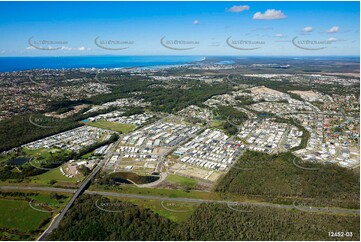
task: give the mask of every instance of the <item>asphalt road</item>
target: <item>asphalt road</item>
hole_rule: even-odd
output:
[[[54,220],[50,226],[47,229],[38,239],[40,241],[45,241],[47,238],[52,232],[55,229],[59,226],[60,222],[63,218],[74,202],[81,193],[83,193],[91,180],[100,170],[103,166],[106,160],[102,160],[96,167],[94,171],[87,177],[80,187],[76,190],[74,194],[70,200],[66,205],[62,211],[60,213]]]
[[[361,210],[351,209],[321,207],[317,207],[301,206],[294,203],[292,205],[276,204],[271,203],[249,202],[237,202],[222,200],[195,199],[193,198],[172,198],[159,196],[155,196],[135,194],[127,194],[115,192],[94,191],[87,190],[83,193],[88,194],[106,196],[111,197],[124,198],[128,198],[149,200],[172,201],[177,202],[200,203],[216,203],[227,204],[231,208],[238,209],[234,206],[249,206],[270,207],[282,209],[295,209],[306,212],[323,212],[335,214],[359,214]],[[48,187],[32,187],[10,186],[0,186],[0,190],[22,190],[41,191],[58,192],[73,193],[77,190],[71,189],[58,188]]]
[[[66,213],[70,208],[78,197],[80,195],[85,191],[90,182],[94,177],[103,167],[106,162],[109,158],[109,156],[113,153],[109,153],[96,167],[91,174],[88,175],[85,179],[80,187],[76,190],[71,190],[70,192],[74,193],[74,194],[70,200],[59,214],[52,222],[49,226],[44,232],[38,239],[38,241],[43,241],[47,240],[47,238],[53,231],[53,230],[57,228],[62,220]],[[67,189],[56,188],[60,193],[61,191],[66,192]],[[118,141],[115,143],[117,144],[120,142]]]

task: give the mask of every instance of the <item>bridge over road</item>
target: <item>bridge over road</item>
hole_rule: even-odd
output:
[[[38,241],[43,241],[47,240],[48,236],[58,227],[61,221],[69,209],[73,204],[76,199],[84,192],[91,181],[95,176],[103,167],[106,162],[110,157],[112,153],[113,152],[108,152],[104,159],[100,162],[92,172],[93,173],[89,174],[83,182],[81,186],[76,190],[74,194],[70,200],[61,212],[55,217],[50,225],[38,239]],[[117,146],[120,141],[120,138],[112,147],[112,148]]]

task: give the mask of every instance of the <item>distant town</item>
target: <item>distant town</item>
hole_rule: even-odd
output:
[[[2,139],[9,141],[2,144],[0,161],[3,166],[0,170],[3,185],[47,186],[48,191],[76,189],[75,198],[84,192],[91,192],[105,195],[104,191],[111,191],[125,197],[136,194],[141,198],[158,199],[169,192],[181,193],[187,203],[193,198],[221,199],[208,197],[222,189],[227,179],[235,174],[250,174],[263,162],[250,164],[249,156],[267,160],[281,159],[278,170],[286,166],[296,174],[304,172],[303,177],[324,167],[354,174],[359,169],[360,161],[359,136],[359,76],[354,73],[313,73],[294,71],[292,64],[250,64],[248,68],[258,68],[262,74],[246,73],[244,65],[210,63],[202,63],[152,68],[97,69],[91,68],[53,70],[47,69],[0,73],[0,82],[2,86],[1,107]],[[50,236],[55,225],[49,227],[40,238]],[[335,197],[326,204],[343,207]],[[276,198],[272,196],[270,206],[280,206]],[[259,199],[256,192],[247,194],[251,199]],[[251,175],[250,182],[258,183]],[[67,209],[58,212],[65,215]],[[358,213],[354,209],[345,212]]]

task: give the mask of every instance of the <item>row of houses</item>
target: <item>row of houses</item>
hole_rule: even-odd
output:
[[[123,137],[121,144],[132,145],[138,147],[138,146],[151,147],[170,146],[174,146],[185,140],[198,131],[199,129],[198,127],[181,124],[177,124],[162,122],[157,122],[140,130],[131,133]]]
[[[279,151],[279,150],[290,149],[297,146],[301,143],[301,139],[303,132],[298,130],[296,126],[285,123],[274,122],[269,118],[265,119],[259,119],[247,120],[242,126],[237,136],[246,143],[249,149],[256,151],[260,151],[270,153],[275,153]]]
[[[94,122],[100,120],[105,120],[111,122],[115,122],[125,124],[129,124],[137,126],[141,126],[142,125],[151,119],[151,118],[155,116],[149,113],[136,114],[128,116],[123,116],[124,112],[122,111],[115,111],[104,114],[101,114],[94,117],[87,118],[90,122]]]
[[[223,131],[217,130],[207,129],[192,140],[183,145],[176,150],[173,154],[180,157],[180,161],[194,165],[210,169],[223,170],[228,166],[233,163],[236,158],[240,155],[240,151],[244,148],[240,141],[230,140],[230,137],[226,135]]]
[[[59,148],[66,149],[74,151],[78,151],[83,148],[92,145],[96,143],[100,140],[109,138],[113,132],[108,130],[98,128],[89,126],[83,126],[74,129],[53,135],[33,142],[28,143],[22,146],[30,149],[49,148]]]

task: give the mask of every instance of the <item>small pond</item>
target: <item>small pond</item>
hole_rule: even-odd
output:
[[[8,161],[8,163],[16,165],[21,165],[31,160],[31,158],[23,157],[19,157]]]

